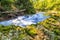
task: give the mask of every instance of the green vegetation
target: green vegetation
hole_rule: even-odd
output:
[[[36,1],[30,0],[32,2],[33,6],[34,7],[36,11],[43,11],[56,10],[60,10],[59,6],[60,8],[60,0],[34,0]],[[57,8],[57,6],[58,6],[58,7]]]
[[[59,40],[60,38],[60,13],[55,13],[57,14],[49,14],[51,17],[46,20],[45,20],[42,22],[40,22],[40,25],[44,26],[45,28],[53,32],[55,33],[53,34],[55,34],[57,38],[54,40]]]
[[[37,29],[33,27],[26,27],[26,28],[22,28],[18,26],[10,25],[10,26],[3,26],[3,25],[0,25],[0,37],[1,39],[4,39],[4,38],[1,38],[1,37],[4,37],[5,36],[7,37],[6,40],[7,40],[7,38],[10,38],[10,36],[12,36],[12,39],[11,40],[17,40],[18,39],[18,40],[23,40],[23,39],[26,39],[27,40],[29,39],[29,36],[32,36],[33,37],[34,35],[37,34]],[[4,35],[4,36],[1,35]],[[2,34],[1,33],[2,33]],[[8,36],[9,36],[9,37]],[[28,38],[27,38],[28,37]]]
[[[29,26],[27,26],[26,28],[23,28],[19,26],[15,26],[15,25],[3,26],[3,25],[0,25],[0,40],[4,40],[10,38],[11,40],[34,40],[35,39],[35,40],[40,40],[39,37],[42,37],[42,36],[47,36],[47,38],[49,37],[50,39],[48,39],[48,40],[51,40],[51,38],[50,37],[52,37],[52,36],[47,36],[47,35],[51,35],[52,32],[53,32],[54,36],[53,38],[54,38],[54,40],[60,40],[60,0],[35,0],[35,1],[34,0],[1,0],[1,2],[0,2],[0,9],[2,8],[2,10],[4,10],[4,11],[12,10],[13,11],[14,10],[15,11],[16,10],[26,9],[26,12],[27,14],[32,14],[36,12],[42,12],[43,11],[43,12],[46,12],[46,14],[45,15],[49,15],[51,17],[41,22],[37,23],[36,25],[29,25]],[[0,16],[4,16],[0,13]],[[40,39],[43,40],[44,39],[44,37]],[[46,32],[46,30],[45,29],[49,30]],[[48,31],[52,31],[48,33]],[[42,33],[43,35],[41,36],[41,33]],[[36,37],[37,34],[38,38]],[[4,14],[5,16],[7,16]],[[41,27],[43,27],[41,28]],[[41,31],[43,31],[41,32]],[[4,36],[6,36],[4,37]],[[13,37],[11,38],[11,37]],[[1,11],[1,10],[0,10]],[[46,39],[47,40],[47,39]],[[53,39],[52,40],[53,40]]]
[[[38,34],[38,37],[40,33],[42,33],[42,32],[40,32],[41,31],[45,32],[45,33],[47,33],[44,28],[46,28],[47,30],[51,31],[50,33],[47,34],[48,35],[49,34],[50,36],[51,32],[53,32],[53,34],[56,35],[54,36],[54,40],[59,40],[60,39],[60,13],[58,12],[58,13],[53,13],[52,15],[51,13],[46,13],[47,15],[50,15],[51,17],[43,21],[36,24],[36,25],[30,25],[30,26],[27,26],[25,28],[23,28],[19,26],[10,25],[10,26],[3,26],[3,25],[0,25],[0,33],[2,33],[2,34],[0,34],[1,35],[3,34],[3,35],[5,35],[5,36],[9,36],[9,33],[11,33],[13,35],[12,37],[13,37],[12,40],[14,39],[17,40],[18,39],[18,40],[23,40],[23,39],[30,40],[31,38],[30,37],[34,38]],[[41,27],[45,27],[41,29]],[[15,33],[18,33],[15,35]],[[16,38],[16,36],[19,36]],[[43,29],[45,30],[43,31]],[[45,35],[47,35],[45,34]],[[39,32],[38,32],[39,31]],[[40,32],[40,33],[39,32]],[[38,34],[39,33],[39,34]],[[1,37],[1,36],[0,36]],[[52,37],[52,36],[51,37]],[[27,37],[28,37],[28,38]],[[49,37],[50,38],[50,37]],[[33,40],[33,39],[32,39]],[[51,40],[51,39],[50,40]]]
[[[29,1],[31,0],[1,0],[1,8],[2,6],[5,11],[10,10],[15,10],[13,11],[17,10],[26,9],[26,13],[35,13],[34,9],[31,2]]]
[[[36,1],[32,0],[1,0],[1,7],[3,7],[3,9],[8,10],[17,10],[26,9],[26,12],[29,13],[35,13],[35,11],[44,11],[55,10],[59,11],[60,9],[60,0],[48,0],[50,1],[46,0],[34,0]],[[58,7],[57,8],[57,6],[58,6]]]

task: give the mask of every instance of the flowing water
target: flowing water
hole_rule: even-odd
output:
[[[0,22],[1,25],[5,25],[5,26],[13,24],[14,25],[21,26],[22,27],[28,25],[35,24],[44,20],[48,18],[49,18],[49,16],[45,16],[44,13],[46,12],[40,12],[32,15],[28,15],[24,16],[26,15],[22,16],[18,16],[17,18],[10,20]]]

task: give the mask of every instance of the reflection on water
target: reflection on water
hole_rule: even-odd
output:
[[[49,16],[45,16],[44,13],[46,12],[41,12],[37,13],[33,15],[20,16],[19,16],[15,19],[10,20],[6,21],[4,21],[0,22],[0,24],[5,25],[5,26],[13,24],[13,25],[24,26],[28,25],[35,24],[38,22],[40,22],[48,18],[49,18]]]

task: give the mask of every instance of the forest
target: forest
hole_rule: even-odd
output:
[[[31,24],[31,25],[27,25],[26,27],[16,26],[15,25],[8,25],[8,26],[0,25],[0,40],[60,40],[60,0],[2,0],[0,1],[0,22],[4,21],[4,20],[9,20],[14,18],[18,16],[21,16],[21,15],[33,15],[33,14],[36,14],[37,12],[45,12],[45,14],[43,15],[50,16],[50,17],[41,22],[38,22],[37,24]],[[22,11],[21,10],[22,10]],[[21,11],[21,12],[20,11]],[[22,14],[21,14],[22,13]]]

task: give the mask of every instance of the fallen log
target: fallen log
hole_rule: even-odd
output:
[[[23,12],[27,10],[25,9],[21,10],[10,11],[0,12],[1,13],[14,13]]]

